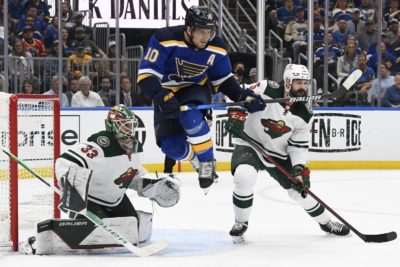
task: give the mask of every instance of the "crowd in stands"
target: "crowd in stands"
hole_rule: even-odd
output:
[[[375,105],[378,98],[384,99],[386,89],[400,87],[394,81],[394,77],[400,70],[400,33],[399,29],[400,13],[400,2],[396,0],[390,0],[384,1],[384,5],[381,37],[382,42],[378,45],[378,1],[368,0],[345,0],[329,1],[329,10],[324,10],[325,0],[314,0],[314,8],[313,12],[314,20],[313,38],[314,62],[314,72],[319,92],[322,92],[324,75],[324,21],[326,14],[328,18],[328,51],[327,60],[329,73],[335,77],[339,82],[346,78],[355,69],[363,70],[363,75],[353,90],[341,104],[348,105]],[[266,0],[267,8],[267,30],[274,30],[284,41],[285,55],[291,57],[293,62],[305,64],[299,56],[300,52],[306,55],[308,34],[307,21],[307,1],[295,0]],[[382,89],[380,95],[377,95],[377,70],[378,66],[382,71],[381,84]],[[378,65],[378,49],[382,55],[382,67]],[[334,84],[329,82],[328,91],[336,90]],[[383,106],[391,106],[388,101],[383,101]],[[393,93],[386,96],[392,97]]]
[[[318,92],[322,92],[324,87],[324,59],[327,58],[328,72],[340,82],[356,69],[362,70],[363,74],[352,91],[341,104],[346,105],[374,105],[380,97],[384,106],[396,106],[392,102],[384,100],[386,88],[391,92],[387,97],[399,97],[390,89],[399,87],[394,78],[400,69],[400,33],[399,28],[400,12],[398,0],[386,0],[384,6],[381,38],[382,42],[377,45],[378,33],[378,10],[377,1],[369,0],[329,0],[329,10],[324,10],[324,0],[314,0],[313,48],[314,52],[314,75],[316,79]],[[110,106],[115,104],[117,99],[129,106],[147,106],[151,104],[140,91],[133,90],[133,77],[128,77],[128,66],[124,56],[120,55],[120,92],[117,98],[116,88],[116,41],[109,41],[105,52],[94,42],[91,28],[83,24],[86,13],[79,11],[72,11],[67,1],[61,4],[61,22],[62,57],[66,59],[62,61],[63,80],[63,96],[61,102],[63,106]],[[13,93],[47,93],[58,92],[59,57],[59,16],[50,16],[49,6],[43,0],[8,0],[9,18],[9,87]],[[286,54],[296,63],[305,63],[300,55],[306,53],[308,39],[307,0],[266,0],[267,10],[267,30],[274,30],[283,40]],[[238,83],[249,83],[257,79],[255,68],[248,71],[243,63],[239,62],[232,67]],[[324,42],[325,36],[324,19],[328,15],[328,56],[324,52]],[[377,73],[379,67],[382,71],[380,96],[377,91],[378,84]],[[335,83],[329,82],[327,90],[332,91],[336,89]],[[382,65],[378,66],[378,49],[382,55]]]
[[[60,104],[64,107],[112,106],[116,104],[116,41],[109,41],[105,52],[93,40],[91,28],[82,23],[87,13],[80,11],[72,11],[68,1],[61,3],[61,27],[62,73],[63,77],[59,78],[59,19],[57,15],[51,17],[49,7],[44,1],[40,0],[8,0],[9,44],[8,50],[9,54],[8,62],[9,70],[9,92],[14,93],[47,94],[58,94],[60,90],[59,82],[60,78],[63,86]],[[125,57],[120,55],[120,85],[121,89],[120,102],[130,106],[148,106],[152,104],[144,98],[142,94],[133,90],[131,77],[128,77],[128,66]],[[1,35],[1,52],[4,53],[4,39]],[[1,1],[1,18],[3,14],[3,1]]]

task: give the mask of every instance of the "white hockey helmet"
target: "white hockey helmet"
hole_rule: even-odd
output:
[[[290,91],[292,84],[293,80],[297,79],[304,80],[310,80],[310,75],[308,70],[306,66],[297,64],[288,64],[285,69],[284,72],[283,77],[285,88],[286,91]]]

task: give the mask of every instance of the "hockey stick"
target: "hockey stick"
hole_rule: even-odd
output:
[[[387,242],[397,239],[397,233],[393,231],[386,233],[373,235],[363,234],[360,232],[349,223],[330,207],[325,203],[317,196],[307,187],[303,187],[304,191],[312,197],[321,205],[329,211],[338,219],[347,226],[359,237],[366,242],[373,242],[378,243]],[[257,151],[263,156],[265,160],[273,164],[278,169],[294,183],[297,182],[296,178],[292,175],[278,163],[270,156],[266,152],[264,148],[250,137],[243,132],[238,136],[247,142]]]
[[[169,244],[164,240],[158,241],[146,246],[138,247],[129,242],[127,239],[117,232],[110,226],[104,223],[98,216],[88,210],[84,210],[78,213],[84,216],[91,221],[96,225],[103,229],[106,233],[134,254],[140,257],[150,256],[166,248]],[[62,195],[61,190],[49,183],[44,179],[41,176],[28,166],[20,159],[14,155],[10,152],[3,149],[2,150],[4,153],[17,162],[30,173],[40,180],[42,182],[49,187],[56,193],[61,196]]]
[[[343,84],[335,91],[331,93],[323,95],[313,95],[301,97],[292,97],[282,98],[268,99],[264,99],[264,103],[268,104],[269,103],[275,103],[298,102],[306,102],[312,100],[330,99],[335,98],[339,98],[343,96],[354,84],[360,78],[362,74],[362,70],[356,70],[351,73]],[[250,101],[241,101],[239,102],[217,103],[194,105],[186,105],[180,106],[180,111],[184,111],[198,109],[205,109],[222,107],[237,106],[242,106]]]

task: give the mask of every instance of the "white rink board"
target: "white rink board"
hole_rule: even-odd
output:
[[[400,146],[400,126],[397,122],[400,115],[400,111],[384,109],[385,110],[316,110],[314,119],[314,130],[310,137],[310,146],[309,161],[400,161],[398,150]],[[62,109],[61,114],[61,129],[62,141],[61,152],[66,151],[70,145],[86,140],[94,132],[104,129],[104,121],[108,109],[100,109],[83,110],[75,109]],[[153,112],[151,108],[133,110],[141,121],[137,133],[140,141],[144,142],[144,149],[143,162],[147,164],[163,163],[165,157],[155,143],[153,124]],[[214,110],[213,136],[216,151],[215,155],[218,162],[229,162],[231,154],[220,150],[232,150],[233,146],[229,136],[224,136],[223,124],[226,118],[218,116],[224,114],[224,110]]]

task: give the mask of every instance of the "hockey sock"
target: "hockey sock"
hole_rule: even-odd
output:
[[[317,222],[320,224],[326,224],[330,219],[328,214],[323,206],[313,198],[308,195],[304,199],[300,194],[300,193],[292,189],[287,189],[288,193],[291,198],[303,207],[306,212]]]
[[[185,131],[187,135],[189,143],[192,145],[192,148],[197,157],[200,162],[205,162],[213,160],[213,144],[211,138],[211,134],[210,129],[207,123],[201,110],[188,110],[190,111],[181,112],[179,116],[181,124]]]
[[[257,170],[253,167],[247,164],[243,164],[238,166],[235,170],[234,175],[234,183],[233,200],[233,204],[235,216],[235,221],[240,222],[247,222],[249,219],[252,207],[253,201],[253,188],[257,178]]]

